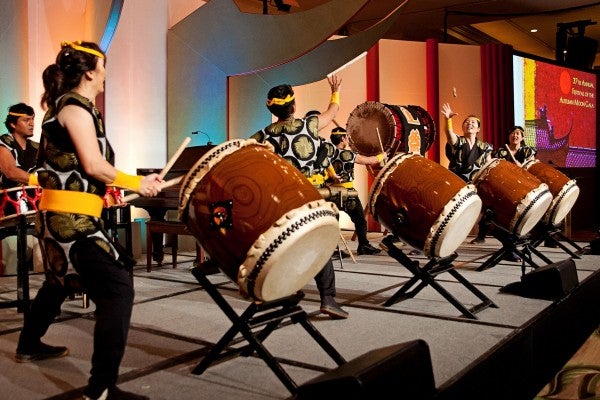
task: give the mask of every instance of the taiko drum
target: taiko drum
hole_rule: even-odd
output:
[[[238,284],[240,293],[255,300],[270,301],[294,294],[313,278],[327,262],[336,246],[339,238],[338,211],[335,205],[324,200],[318,192],[296,168],[284,159],[273,153],[267,145],[258,144],[254,139],[228,141],[212,149],[199,159],[183,180],[180,195],[179,216],[213,260],[230,279]]]

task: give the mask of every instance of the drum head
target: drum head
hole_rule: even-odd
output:
[[[348,119],[346,130],[349,138],[351,148],[356,152],[364,156],[374,156],[383,152],[387,152],[388,156],[395,154],[401,139],[401,128],[399,118],[392,109],[381,103],[373,101],[368,101],[357,106],[351,113]]]
[[[339,240],[339,225],[336,217],[339,212],[334,204],[320,199],[285,215],[274,224],[272,228],[260,236],[248,252],[246,260],[239,269],[238,280],[240,291],[245,296],[264,301],[271,301],[291,295],[298,291],[314,278],[323,267],[333,252]]]
[[[555,226],[559,225],[564,219],[573,207],[579,195],[580,191],[574,180],[570,180],[563,188],[559,194],[555,196],[543,220],[548,224]]]

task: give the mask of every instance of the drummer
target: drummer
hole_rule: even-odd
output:
[[[34,123],[35,113],[32,107],[24,103],[19,103],[9,107],[7,116],[5,120],[5,125],[9,133],[0,136],[0,188],[5,189],[19,187],[24,185],[37,186],[37,175],[31,172],[35,169],[39,144],[31,139],[34,133]],[[18,214],[23,206],[15,206],[14,203],[7,202],[1,211],[3,216]],[[17,190],[10,193],[11,199],[15,201],[23,196],[22,190]],[[34,201],[36,195],[35,190],[27,190],[28,198]],[[30,208],[25,204],[26,209]]]
[[[526,145],[524,141],[524,129],[520,126],[514,126],[508,130],[507,143],[498,149],[493,154],[493,158],[503,159],[513,163],[521,167],[527,162],[534,159],[535,155],[537,152],[534,148]],[[471,242],[472,244],[485,243],[485,238],[490,226],[489,218],[486,219],[482,218],[480,222],[477,236]],[[513,254],[511,261],[515,261],[519,262],[520,258]]]
[[[446,118],[446,127],[445,131],[447,140],[446,149],[446,154],[450,160],[449,169],[468,183],[470,183],[474,174],[488,162],[491,161],[493,148],[490,144],[482,140],[477,137],[481,128],[481,122],[479,118],[473,115],[469,115],[462,123],[462,129],[463,135],[456,134],[453,129],[452,118],[458,114],[453,112],[449,104],[445,103],[442,107],[442,113]]]
[[[501,147],[494,152],[493,157],[507,160],[521,167],[527,162],[535,158],[536,150],[532,147],[526,145],[524,139],[524,129],[520,126],[513,126],[508,132],[507,142],[505,146]]]
[[[331,186],[345,188],[351,191],[355,191],[354,186],[354,164],[371,165],[384,163],[387,159],[387,154],[383,152],[375,156],[364,156],[355,152],[350,149],[347,131],[341,127],[336,127],[331,132],[330,140],[336,148],[330,160],[331,164],[335,170],[335,181],[333,178],[328,181]],[[355,226],[358,242],[357,253],[360,255],[372,255],[380,253],[380,250],[370,244],[367,237],[367,223],[362,203],[358,196],[348,197],[340,209],[348,214]]]
[[[250,137],[260,142],[268,142],[273,145],[276,153],[288,161],[301,171],[306,178],[316,187],[324,187],[327,176],[325,172],[328,166],[328,159],[325,151],[319,149],[323,141],[318,134],[319,126],[325,126],[331,122],[339,109],[339,92],[341,81],[336,75],[327,78],[332,94],[328,109],[318,115],[313,115],[306,118],[295,118],[296,107],[294,91],[290,85],[284,84],[271,88],[268,93],[266,105],[270,112],[277,117],[276,121]],[[334,268],[330,258],[325,265],[315,277],[315,281],[321,298],[321,304],[320,311],[334,318],[347,318],[348,314],[334,299],[336,294]],[[329,168],[330,174],[333,168]]]
[[[37,178],[35,174],[29,173],[34,169],[38,153],[39,143],[31,139],[34,133],[34,120],[35,116],[34,109],[30,106],[24,103],[19,103],[9,107],[7,116],[5,120],[5,125],[9,133],[0,136],[0,186],[5,189],[15,187],[22,185],[37,185]]]

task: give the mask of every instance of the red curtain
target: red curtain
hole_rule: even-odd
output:
[[[494,149],[503,146],[506,141],[508,129],[514,125],[514,101],[512,56],[513,52],[512,46],[496,44],[486,44],[481,46],[482,92],[482,138],[494,146]]]
[[[438,42],[436,39],[428,39],[426,42],[426,79],[427,101],[427,110],[434,122],[436,129],[436,133],[437,137],[433,144],[427,153],[427,157],[432,160],[439,163],[440,159],[440,144],[439,137],[442,133],[439,122],[439,65]]]
[[[377,43],[367,51],[366,60],[366,93],[367,101],[380,101],[379,82],[379,52],[378,43]],[[381,231],[381,225],[372,217],[370,213],[367,213],[367,223],[368,231],[373,232],[377,232]],[[374,177],[369,174],[368,182],[369,189],[372,185]]]

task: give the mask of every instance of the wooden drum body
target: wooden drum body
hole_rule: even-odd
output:
[[[479,216],[483,203],[477,194],[473,185],[468,185],[457,176],[439,164],[417,154],[399,154],[387,162],[378,175],[372,186],[369,198],[370,213],[383,225],[400,238],[412,246],[422,250],[429,257],[446,257],[452,254],[466,238]]]
[[[368,101],[356,107],[349,116],[346,128],[352,149],[363,156],[373,156],[385,151],[390,159],[398,152],[424,154],[430,147],[435,139],[436,131],[432,117],[423,108],[413,105],[399,106],[385,104],[373,101]]]
[[[484,208],[490,208],[493,212],[493,220],[501,227],[518,236],[524,236],[541,220],[553,199],[547,185],[525,170],[506,160],[500,159],[493,159],[474,175],[473,181],[482,200]]]
[[[569,178],[564,174],[550,165],[534,159],[526,163],[523,167],[530,173],[535,176],[542,182],[547,184],[552,195],[553,199],[543,219],[544,223],[554,226],[559,225],[570,211],[578,198],[580,191],[575,180]]]
[[[267,145],[258,144],[254,139],[228,141],[212,149],[199,159],[183,180],[180,195],[179,217],[188,227],[210,256],[230,279],[238,284],[241,294],[256,300],[270,301],[294,294],[310,281],[323,267],[337,245],[339,237],[338,211],[335,205],[324,200],[318,192],[294,166],[271,151]]]

